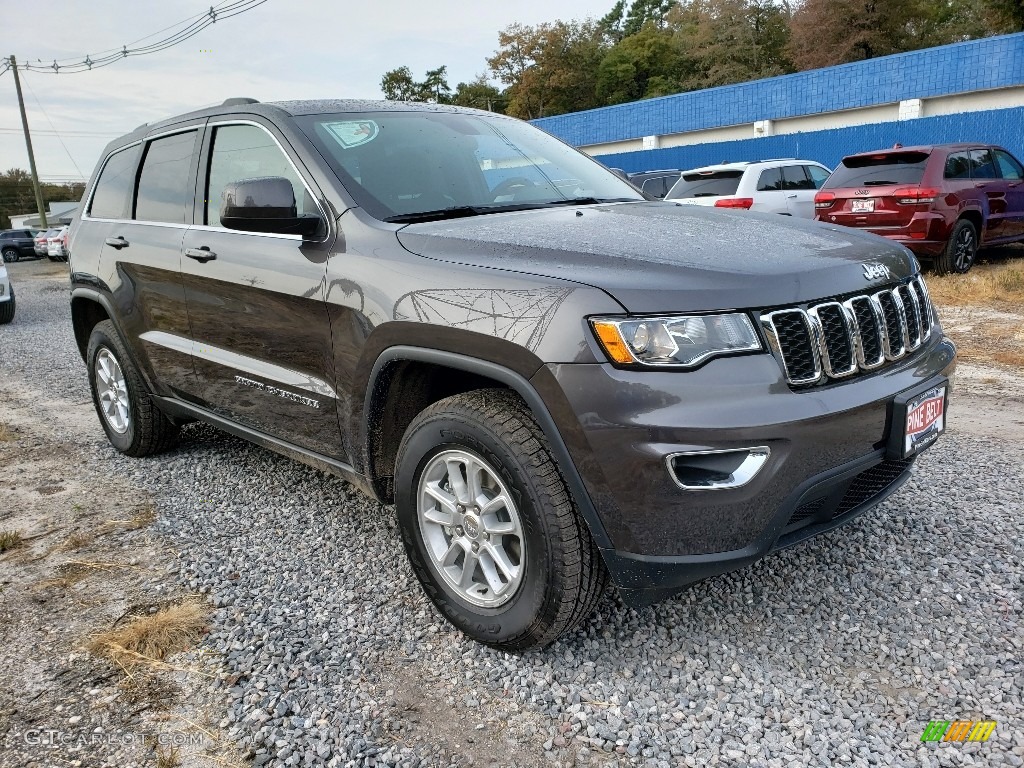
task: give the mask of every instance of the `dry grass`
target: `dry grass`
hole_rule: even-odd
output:
[[[87,532],[73,534],[56,548],[56,551],[60,551],[67,552],[80,550],[95,541],[95,534]]]
[[[1024,266],[1013,263],[975,266],[969,273],[963,275],[931,276],[927,281],[930,295],[938,306],[977,306],[1017,311],[1024,307]]]
[[[21,532],[17,530],[0,531],[0,554],[21,546],[24,542],[23,536]]]
[[[160,665],[168,656],[191,647],[205,633],[207,608],[196,601],[186,601],[162,609],[151,615],[136,617],[122,626],[113,628],[94,637],[87,647],[95,655],[109,659],[126,670],[139,665]]]
[[[176,768],[181,765],[179,755],[179,750],[173,747],[169,748],[158,747],[156,751],[156,764],[157,768]]]

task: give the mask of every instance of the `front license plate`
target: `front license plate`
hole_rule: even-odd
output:
[[[856,199],[851,201],[852,204],[851,209],[853,213],[867,213],[874,212],[874,206],[875,202],[874,199]]]
[[[945,429],[945,418],[946,386],[942,385],[930,389],[907,402],[902,449],[904,458],[915,455],[933,443]]]

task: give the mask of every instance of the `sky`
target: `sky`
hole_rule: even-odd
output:
[[[43,180],[65,181],[90,175],[106,143],[140,125],[242,95],[264,101],[313,98],[382,98],[379,85],[383,72],[406,64],[418,79],[429,69],[447,64],[450,87],[487,71],[485,59],[496,51],[498,31],[515,22],[530,25],[557,19],[599,18],[611,8],[615,0],[517,0],[513,2],[469,2],[465,0],[371,0],[269,0],[247,12],[213,25],[178,46],[152,55],[132,57],[102,69],[76,74],[20,73],[38,171]],[[207,10],[216,0],[88,0],[0,0],[6,48],[0,56],[14,55],[20,60],[50,62],[119,48]],[[0,170],[29,167],[13,77],[10,71],[0,77]]]

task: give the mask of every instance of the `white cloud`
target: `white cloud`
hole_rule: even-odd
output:
[[[160,53],[129,59],[92,72],[62,75],[23,73],[23,86],[39,171],[44,177],[67,177],[90,173],[106,142],[142,124],[237,96],[250,96],[263,101],[310,98],[380,98],[379,83],[384,71],[407,64],[418,78],[428,69],[446,64],[452,87],[486,70],[485,58],[495,51],[498,31],[511,23],[537,24],[544,21],[602,16],[614,0],[564,0],[557,5],[541,0],[520,0],[514,3],[471,3],[460,0],[366,2],[270,0],[249,12],[215,24],[181,45]],[[52,61],[117,48],[209,8],[210,3],[193,0],[182,3],[122,0],[36,0],[30,13],[4,10],[4,37],[20,60]],[[23,136],[5,129],[0,132],[0,169],[28,166]],[[21,128],[13,79],[9,72],[0,78],[0,129]],[[72,160],[51,131],[46,115],[59,133],[94,132],[103,135],[63,137]]]

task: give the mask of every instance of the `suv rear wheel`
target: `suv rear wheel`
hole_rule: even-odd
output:
[[[409,560],[425,591],[444,616],[469,637],[509,652],[544,646],[571,629],[592,612],[607,583],[607,575],[599,553],[577,511],[544,437],[525,404],[514,394],[501,390],[481,390],[442,399],[419,414],[406,431],[398,452],[396,474],[396,503],[399,523]]]
[[[95,406],[102,426],[111,444],[119,451],[133,457],[142,457],[166,450],[177,442],[179,427],[172,423],[155,405],[147,393],[140,374],[132,362],[112,322],[105,320],[97,324],[90,335],[87,356],[90,385]]]
[[[9,263],[18,261],[20,257],[20,254],[17,248],[9,247],[3,249],[2,254],[3,261]]]
[[[962,218],[955,226],[943,252],[935,260],[935,274],[942,275],[952,273],[967,273],[973,265],[977,253],[978,245],[977,232],[973,223]]]
[[[0,325],[5,324],[9,324],[14,318],[16,310],[16,302],[13,284],[10,287],[10,295],[9,300],[0,304]]]

